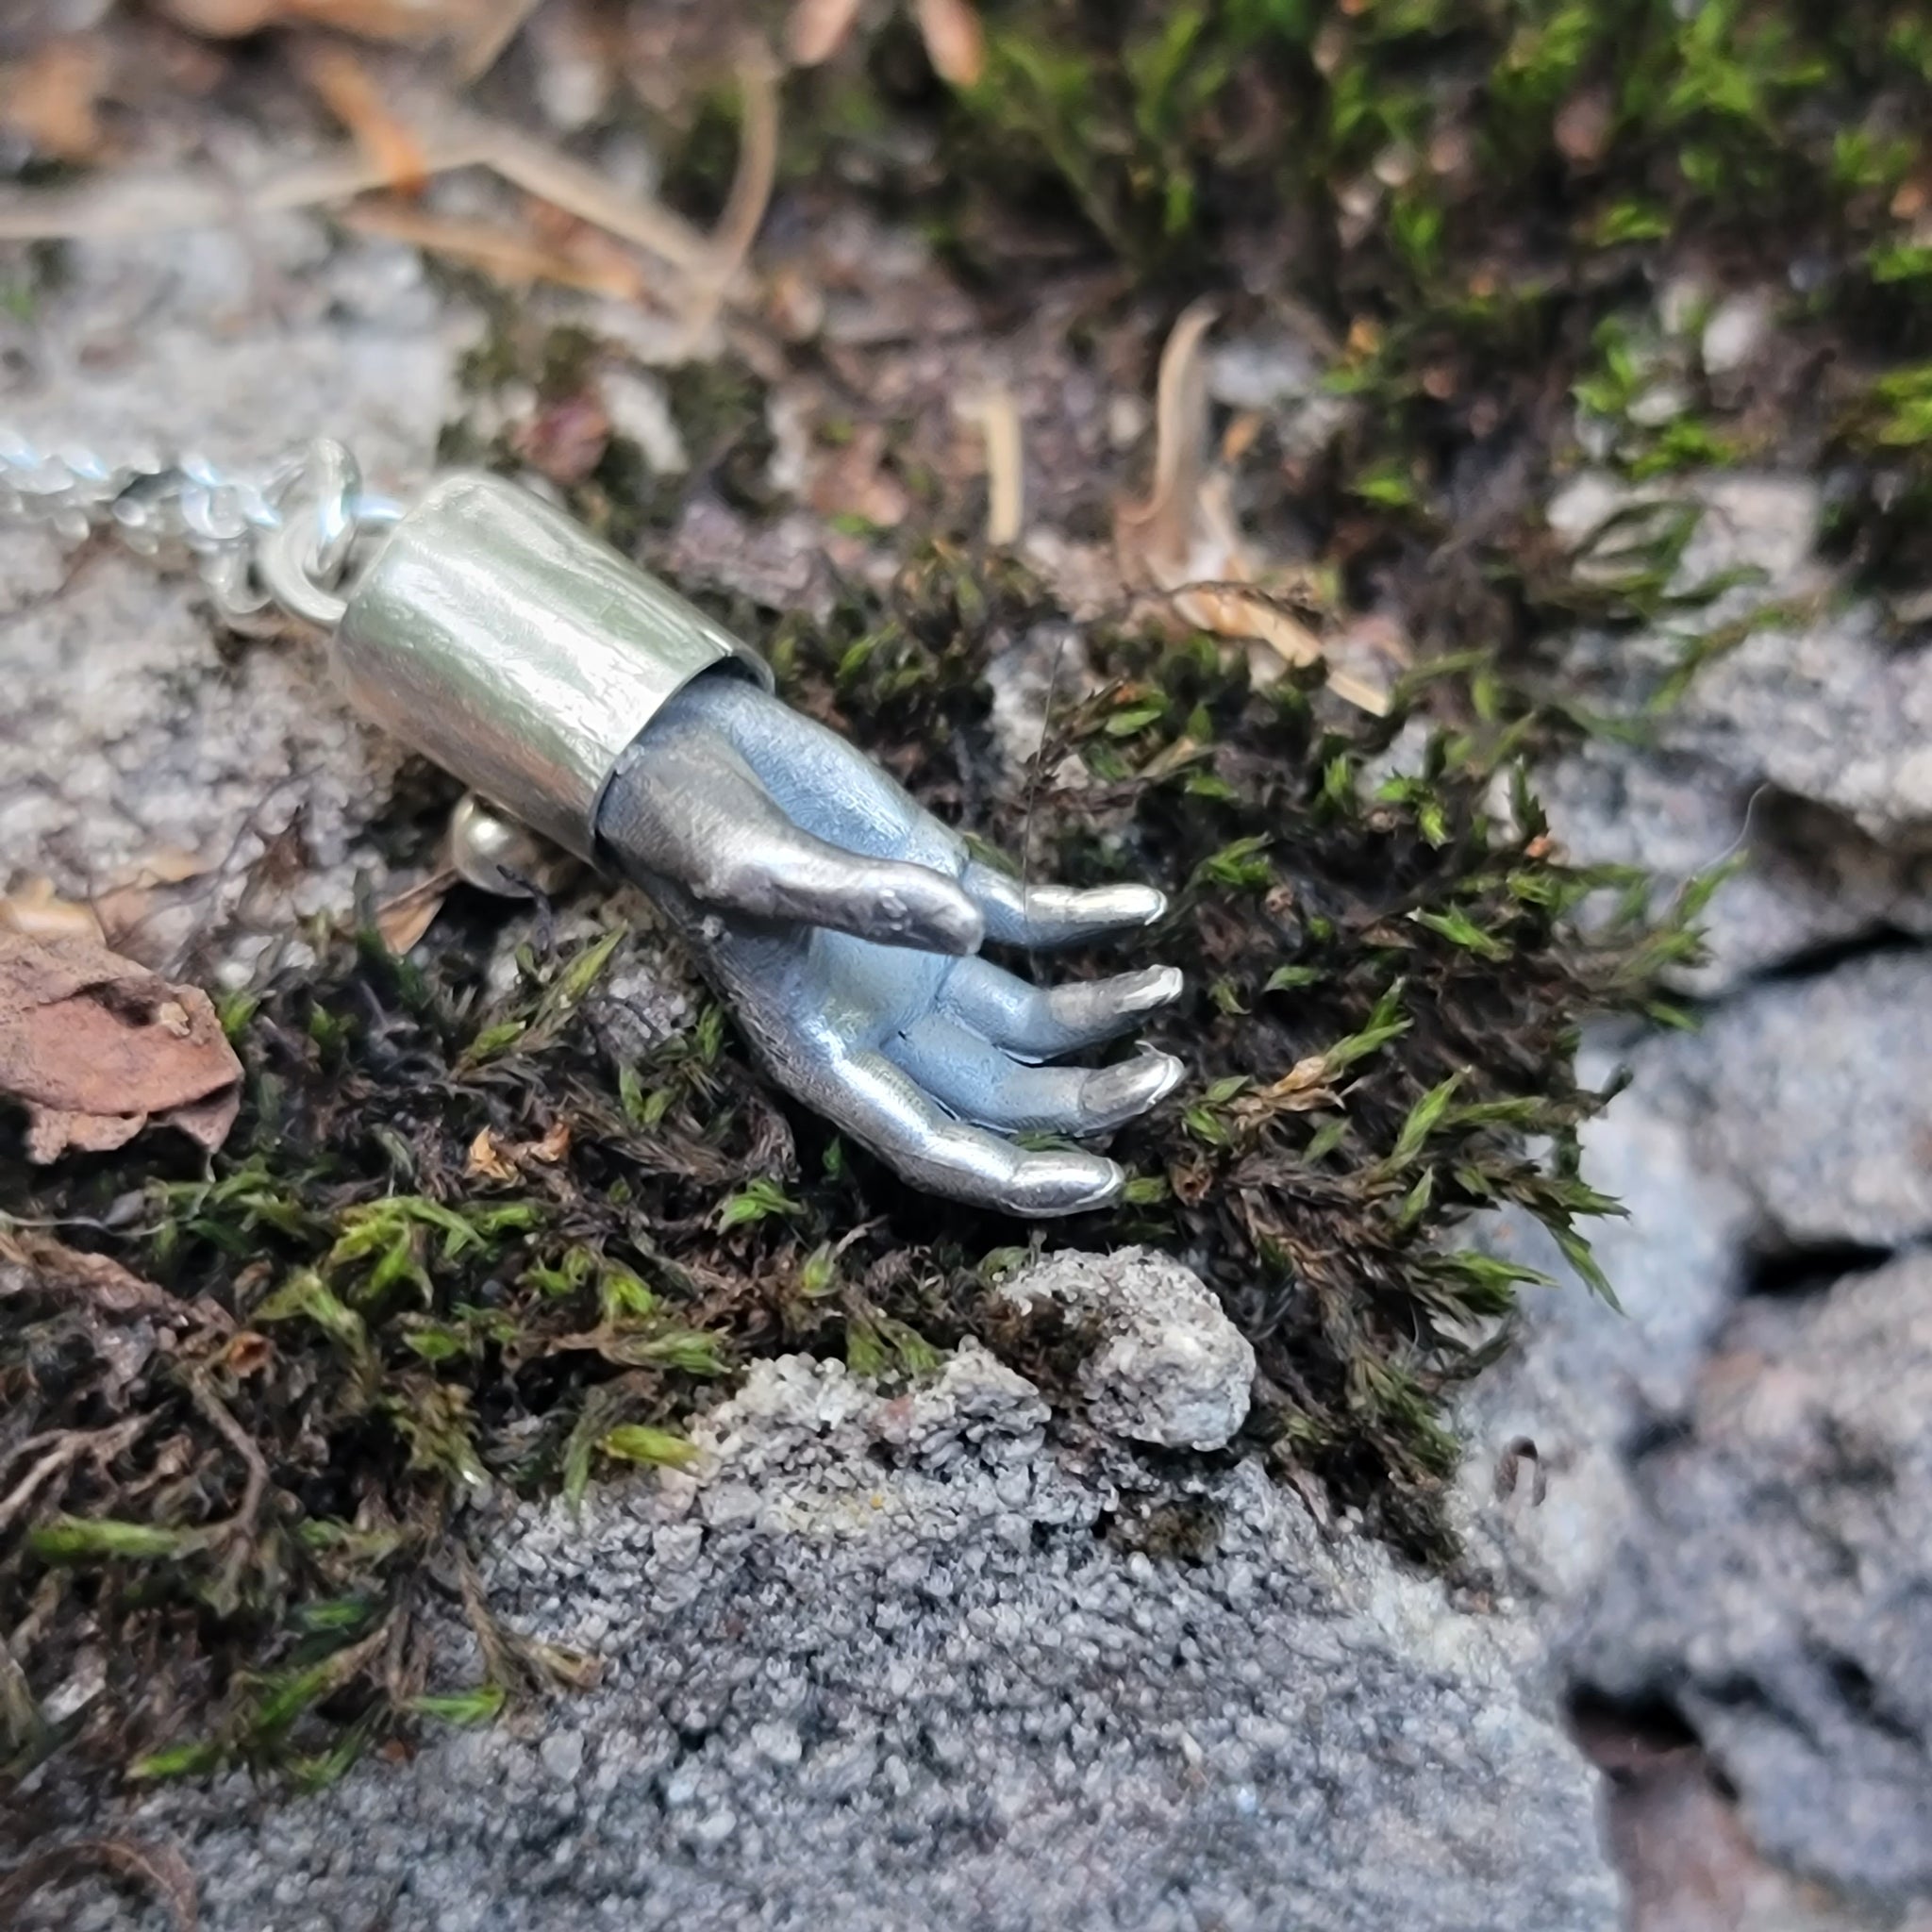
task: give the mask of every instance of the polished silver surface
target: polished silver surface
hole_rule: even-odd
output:
[[[155,451],[137,451],[112,464],[88,449],[41,447],[0,425],[0,522],[42,525],[75,544],[98,531],[113,535],[130,551],[161,564],[192,560],[224,622],[237,630],[274,629],[287,612],[325,629],[339,619],[343,606],[334,588],[359,539],[396,521],[397,506],[363,492],[354,456],[337,441],[317,438],[256,476],[221,469],[197,457],[166,458]]]
[[[595,818],[606,784],[624,751],[673,694],[704,670],[728,662],[769,685],[763,662],[703,613],[538,497],[492,475],[460,471],[444,476],[402,518],[348,595],[333,646],[339,674],[358,708],[531,829],[582,858],[596,858]]]
[[[554,892],[577,867],[570,856],[507,816],[474,792],[466,792],[450,815],[445,849],[448,865],[465,882],[494,894],[522,899]]]

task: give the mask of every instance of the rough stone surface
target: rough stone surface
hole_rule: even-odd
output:
[[[190,858],[208,869],[191,926],[247,907],[245,923],[284,930],[291,918],[346,907],[358,870],[381,876],[382,858],[366,828],[389,806],[401,759],[396,745],[358,724],[335,691],[319,644],[306,636],[247,641],[218,637],[196,584],[108,549],[73,563],[50,537],[0,532],[0,583],[9,697],[0,725],[0,888],[39,874],[74,897],[98,891],[118,867]],[[404,489],[421,480],[453,406],[453,358],[475,324],[431,291],[413,252],[376,242],[333,249],[321,223],[294,216],[262,221],[246,236],[204,235],[68,250],[69,274],[27,320],[0,323],[0,422],[43,447],[91,449],[111,462],[142,449],[202,453],[220,466],[254,474],[313,435],[335,435],[358,453],[372,489]],[[293,827],[303,853],[287,891],[265,894],[249,873],[275,838]]]
[[[1458,1418],[1471,1444],[1458,1499],[1473,1555],[1551,1635],[1572,1692],[1609,1698],[1611,1736],[1625,1720],[1640,1738],[1662,1712],[1683,1719],[1695,1740],[1591,1750],[1615,1775],[1607,1814],[1638,1932],[1733,1932],[1740,1926],[1892,1927],[1932,1908],[1923,1827],[1932,1778],[1924,1701],[1932,1634],[1925,1561],[1932,1483],[1923,1422],[1932,1366],[1932,1268],[1919,1248],[1876,1272],[1842,1277],[1849,1244],[1924,1237],[1926,956],[1904,951],[1854,958],[1814,976],[1744,988],[1716,1008],[1700,1032],[1644,1041],[1634,1056],[1635,1087],[1584,1134],[1589,1172],[1631,1210],[1595,1233],[1598,1254],[1627,1312],[1623,1318],[1576,1290],[1531,1301],[1517,1351],[1469,1392]],[[1561,1277],[1538,1231],[1507,1226],[1495,1238]]]
[[[1637,866],[1669,887],[1740,854],[1749,862],[1721,887],[1707,913],[1708,962],[1679,975],[1687,991],[1707,995],[1723,993],[1757,974],[1815,951],[1889,932],[1932,938],[1932,845],[1914,837],[1876,841],[1839,810],[1775,790],[1752,761],[1740,766],[1687,751],[1635,753],[1627,746],[1591,741],[1540,774],[1541,798],[1571,858],[1580,862]]]
[[[608,1662],[600,1689],[523,1724],[441,1738],[407,1766],[363,1765],[328,1793],[264,1809],[238,1784],[156,1796],[123,1824],[180,1836],[203,1883],[207,1932],[329,1932],[381,1924],[401,1932],[566,1932],[575,1927],[1134,1928],[1607,1932],[1619,1923],[1614,1884],[1598,1846],[1590,1772],[1521,1687],[1531,1659],[1507,1621],[1462,1613],[1374,1546],[1320,1533],[1302,1506],[1249,1464],[1159,1493],[1202,1532],[1193,1560],[1148,1555],[1150,1490],[1132,1465],[1077,1467],[1042,1447],[1046,1409],[1027,1384],[969,1343],[931,1386],[894,1397],[803,1357],[762,1364],[709,1421],[699,1472],[603,1493],[581,1526],[558,1510],[521,1518],[491,1569],[494,1599],[524,1628],[600,1648]],[[106,1932],[135,1921],[103,1891],[60,1898],[62,1932]]]
[[[1687,1044],[1679,1036],[1647,1042],[1634,1058],[1632,1090],[1583,1130],[1585,1172],[1628,1208],[1628,1216],[1593,1225],[1591,1241],[1622,1310],[1597,1297],[1570,1271],[1541,1224],[1513,1215],[1484,1230],[1483,1245],[1541,1269],[1562,1284],[1556,1291],[1532,1291],[1517,1347],[1494,1371],[1474,1382],[1457,1415],[1468,1448],[1458,1484],[1458,1521],[1475,1554],[1535,1600],[1560,1607],[1579,1600],[1611,1561],[1633,1507],[1628,1452],[1644,1434],[1674,1425],[1688,1407],[1700,1362],[1731,1305],[1752,1205],[1742,1187],[1705,1158],[1691,1125],[1672,1103],[1675,1066]],[[1600,1080],[1611,1068],[1600,1046],[1586,1062],[1587,1076]]]
[[[1728,1167],[1754,1198],[1758,1245],[1774,1251],[1850,1242],[1889,1246],[1932,1235],[1932,952],[1910,950],[1877,953],[1848,960],[1823,975],[1757,987],[1726,1005],[1677,1058],[1705,1163]]]
[[[1704,665],[1680,700],[1655,720],[1655,741],[1647,750],[1593,741],[1558,759],[1541,777],[1553,827],[1578,861],[1638,864],[1664,880],[1679,880],[1741,851],[1754,862],[1720,892],[1710,911],[1711,963],[1685,977],[1693,991],[1714,993],[1794,955],[1882,930],[1932,934],[1932,650],[1895,634],[1876,604],[1840,601],[1817,557],[1823,493],[1810,477],[1739,474],[1644,494],[1692,496],[1704,513],[1675,574],[1677,590],[1744,576],[1706,608],[1677,613],[1655,633],[1577,638],[1572,661],[1597,660],[1603,702],[1626,712],[1676,664],[1696,637],[1772,605],[1778,612]],[[1574,543],[1633,498],[1627,487],[1589,475],[1573,482],[1549,508],[1552,528]]]
[[[1855,606],[1814,624],[1761,629],[1718,658],[1692,684],[1669,734],[1674,741],[1739,771],[1751,772],[1781,791],[1836,808],[1874,838],[1922,833],[1932,821],[1932,649],[1890,634],[1875,606]]]
[[[1665,1696],[1683,1712],[1739,1794],[1747,1826],[1769,1852],[1849,1891],[1894,1901],[1932,1894],[1932,1767],[1924,1743],[1932,1729],[1932,1257],[1917,1251],[1875,1271],[1844,1278],[1821,1296],[1748,1303],[1702,1370],[1688,1428],[1636,1462],[1637,1518],[1566,1648],[1577,1675],[1620,1699]]]
[[[1152,1249],[1126,1248],[1103,1257],[1066,1251],[1046,1257],[1005,1280],[996,1292],[1022,1310],[1048,1302],[1096,1326],[1103,1338],[1077,1372],[1089,1419],[1098,1428],[1139,1442],[1206,1451],[1224,1447],[1246,1419],[1256,1364],[1254,1352],[1209,1290],[1188,1268]]]

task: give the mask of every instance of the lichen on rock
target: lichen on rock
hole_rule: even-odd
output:
[[[1246,1420],[1255,1368],[1254,1350],[1204,1283],[1181,1263],[1144,1247],[1129,1246],[1101,1257],[1069,1250],[1043,1257],[998,1282],[994,1296],[1024,1313],[1041,1301],[1058,1307],[1093,1334],[1093,1344],[1076,1372],[1088,1419],[1096,1428],[1154,1446],[1208,1451],[1225,1448]]]

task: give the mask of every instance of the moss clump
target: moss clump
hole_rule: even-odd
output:
[[[1124,267],[1137,287],[1179,305],[1206,291],[1293,303],[1334,334],[1332,383],[1366,405],[1324,475],[1302,480],[1296,508],[1358,579],[1418,575],[1457,486],[1494,466],[1524,465],[1517,500],[1461,531],[1468,577],[1457,586],[1497,643],[1522,641],[1559,610],[1534,595],[1548,575],[1530,569],[1545,480],[1579,460],[1573,405],[1617,404],[1592,456],[1635,478],[1780,458],[1813,470],[1840,465],[1837,523],[1852,559],[1890,585],[1924,583],[1932,468],[1923,406],[1932,357],[1932,250],[1925,238],[1932,156],[1932,31],[1921,8],[1875,0],[1824,9],[1794,0],[1406,0],[1334,8],[1301,0],[1205,0],[1179,6],[1049,0],[1022,8],[987,8],[988,64],[975,86],[941,98],[913,81],[890,30],[872,43],[872,111],[938,134],[937,161],[892,180],[894,211],[920,219],[974,283],[999,300],[1019,239],[1037,257],[1046,235]],[[1697,369],[1663,372],[1683,393],[1665,414],[1631,415],[1660,289],[1683,273],[1715,291],[1741,283],[1778,292],[1783,358],[1744,383],[1707,385]],[[850,63],[794,114],[837,159],[855,86]],[[1426,637],[1441,588],[1412,591],[1411,632]],[[859,181],[878,134],[869,125],[845,141]]]
[[[1148,949],[1196,966],[1189,1005],[1163,1024],[1193,1073],[1176,1102],[1115,1142],[1136,1177],[1121,1209],[1041,1231],[922,1201],[815,1120],[775,1107],[712,1005],[661,1044],[640,1048],[602,992],[633,901],[608,902],[605,938],[576,949],[526,945],[511,992],[484,1000],[485,910],[458,903],[418,964],[391,959],[374,939],[323,941],[319,962],[233,1001],[227,1018],[248,1070],[245,1116],[208,1176],[182,1177],[147,1143],[36,1187],[8,1165],[9,1318],[0,1340],[7,1439],[73,1444],[0,1551],[0,1621],[18,1640],[8,1750],[16,1766],[64,1741],[152,1776],[248,1761],[325,1778],[368,1739],[417,1722],[483,1714],[531,1683],[588,1667],[495,1628],[461,1554],[474,1503],[491,1491],[579,1493],[598,1469],[680,1458],[682,1422],[738,1361],[787,1346],[840,1352],[863,1374],[916,1374],[986,1317],[984,1287],[1029,1241],[1159,1241],[1193,1260],[1257,1346],[1264,1373],[1251,1436],[1279,1469],[1310,1472],[1410,1550],[1448,1553],[1440,1503],[1454,1452],[1439,1406],[1530,1273],[1444,1241],[1474,1210],[1510,1202],[1541,1218],[1588,1274],[1581,1221],[1612,1208],[1575,1173],[1575,1126],[1600,1101],[1574,1084],[1574,1024],[1586,1010],[1649,1006],[1657,966],[1692,949],[1682,917],[1650,927],[1634,894],[1622,921],[1585,941],[1568,923],[1586,892],[1621,882],[1562,866],[1521,785],[1507,834],[1483,810],[1519,734],[1471,710],[1404,776],[1366,779],[1423,686],[1380,723],[1339,714],[1291,683],[1261,692],[1208,641],[1099,637],[1107,687],[1055,718],[1037,781],[1014,790],[995,771],[982,679],[991,647],[1058,613],[1023,574],[939,551],[911,566],[891,596],[850,595],[828,625],[781,625],[773,652],[797,702],[847,728],[970,831],[1073,880],[1153,876],[1177,889],[1172,922]],[[480,1633],[485,1676],[453,1689],[434,1674],[420,1611],[453,1590]],[[41,1725],[32,1704],[87,1641],[108,1657],[108,1690],[63,1728]],[[1049,1386],[1065,1386],[1078,1335],[1003,1336]],[[108,1256],[157,1289],[98,1272]]]
[[[1281,1465],[1311,1466],[1406,1547],[1446,1555],[1439,1502],[1455,1449],[1435,1420],[1445,1387],[1481,1359],[1470,1338],[1508,1309],[1532,1271],[1444,1244],[1443,1236],[1475,1210],[1509,1203],[1541,1220],[1578,1269],[1603,1291],[1580,1224],[1615,1208],[1578,1175],[1575,1129],[1605,1097],[1577,1088],[1573,1070],[1575,1022],[1586,1012],[1640,1009],[1666,1022],[1681,1017],[1657,994],[1659,971],[1693,956],[1701,886],[1653,925],[1641,879],[1625,872],[1570,870],[1556,855],[1519,763],[1524,728],[1471,708],[1401,774],[1370,777],[1426,694],[1452,715],[1459,701],[1422,676],[1383,721],[1367,720],[1285,680],[1264,691],[1212,641],[1089,634],[1108,684],[1055,720],[1030,782],[1015,791],[989,782],[971,749],[983,741],[972,640],[1049,617],[1016,576],[988,581],[941,556],[910,573],[895,611],[848,611],[841,627],[800,640],[783,658],[805,702],[841,724],[900,744],[900,773],[920,792],[952,801],[1000,850],[1030,853],[1033,869],[1083,882],[1150,875],[1177,890],[1170,925],[1146,949],[1193,965],[1189,1002],[1155,1033],[1187,1058],[1194,1077],[1169,1113],[1117,1136],[1113,1149],[1136,1174],[1125,1208],[1067,1231],[1084,1246],[1148,1240],[1193,1260],[1258,1346],[1265,1388],[1254,1424]],[[1513,781],[1511,824],[1498,829],[1487,803],[1499,772]],[[1574,917],[1591,895],[1614,895],[1615,912],[1581,936]],[[969,1254],[982,1237],[963,1225],[956,1238]]]

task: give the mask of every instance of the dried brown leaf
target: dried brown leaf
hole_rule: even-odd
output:
[[[769,205],[776,176],[780,138],[779,71],[768,49],[755,42],[738,63],[742,112],[737,165],[724,209],[707,245],[705,259],[694,267],[684,308],[683,334],[687,344],[694,344],[714,320],[733,281],[742,269]]]
[[[255,34],[272,25],[283,10],[282,0],[157,0],[158,8],[165,17],[190,31],[218,40]]]
[[[510,438],[518,455],[530,468],[564,488],[583,482],[595,471],[609,447],[613,425],[600,394],[591,386],[539,406],[534,414],[518,424]]]
[[[150,173],[131,170],[73,188],[19,191],[0,195],[0,239],[107,239],[231,225],[241,211],[273,212],[335,204],[391,184],[386,167],[353,146],[296,165],[240,193],[232,180],[205,172]],[[691,269],[711,262],[715,244],[661,204],[619,193],[594,170],[510,127],[444,108],[441,125],[419,130],[425,176],[477,166],[676,267]]]
[[[1024,526],[1024,472],[1023,426],[1012,392],[1002,385],[993,388],[961,412],[980,427],[985,442],[988,481],[987,542],[993,547],[1007,547],[1018,542]]]
[[[463,38],[455,57],[456,76],[464,85],[473,84],[490,71],[517,34],[536,11],[541,0],[486,0],[475,24]]]
[[[518,1169],[492,1131],[487,1125],[476,1134],[468,1150],[465,1171],[470,1177],[486,1180],[501,1185],[514,1182],[518,1176]]]
[[[1116,519],[1116,548],[1128,580],[1152,584],[1167,593],[1170,608],[1184,623],[1216,636],[1263,643],[1282,665],[1296,669],[1325,660],[1324,639],[1258,578],[1281,576],[1258,565],[1235,521],[1228,473],[1207,468],[1209,418],[1202,345],[1219,312],[1213,303],[1202,299],[1183,312],[1163,347],[1157,390],[1155,470],[1151,493],[1143,503],[1121,507]],[[1387,714],[1389,692],[1350,670],[1330,668],[1326,684],[1335,694],[1375,716]],[[1223,452],[1232,461],[1252,439],[1237,418]]]
[[[458,878],[453,869],[442,868],[423,881],[391,897],[375,909],[375,929],[390,952],[398,957],[408,953],[426,934]]]
[[[359,202],[341,212],[341,225],[354,232],[402,242],[435,256],[464,264],[515,288],[541,281],[629,300],[642,300],[646,287],[641,269],[630,262],[583,259],[491,224],[441,217],[394,201]]]
[[[85,1458],[103,1471],[154,1424],[154,1416],[136,1413],[108,1426],[92,1430],[61,1429],[32,1437],[9,1449],[5,1461],[9,1464],[36,1451],[39,1456],[9,1491],[0,1496],[0,1533],[4,1533],[52,1476],[59,1474]],[[107,1393],[110,1400],[116,1392],[111,1379]]]
[[[106,889],[93,896],[90,905],[106,942],[113,949],[136,958],[135,947],[154,919],[185,898],[176,889],[205,879],[215,868],[200,856],[173,848],[162,848],[135,864],[116,871]]]
[[[275,1345],[269,1338],[254,1330],[243,1330],[232,1337],[223,1353],[223,1365],[235,1377],[242,1379],[265,1372],[275,1358]]]
[[[506,1145],[488,1126],[479,1131],[469,1147],[465,1170],[470,1177],[504,1185],[517,1181],[525,1163],[555,1167],[567,1158],[572,1143],[572,1132],[568,1122],[559,1116],[540,1139]]]
[[[25,1104],[29,1115],[28,1158],[48,1162],[68,1147],[105,1150],[123,1144],[150,1123],[177,1126],[211,1151],[225,1140],[238,1109],[242,1068],[204,991],[173,984],[97,944],[82,940],[41,941],[0,932],[0,1093]]]
[[[404,193],[421,190],[426,179],[426,162],[422,143],[413,132],[387,104],[365,65],[344,45],[330,43],[310,48],[303,64],[308,81],[381,174],[386,185]]]
[[[108,1256],[77,1250],[42,1231],[17,1226],[0,1230],[0,1268],[18,1269],[27,1279],[23,1285],[58,1288],[101,1312],[116,1315],[139,1314],[176,1324],[187,1318],[187,1305]],[[10,1291],[6,1274],[0,1272],[0,1294]]]
[[[1340,1094],[1329,1085],[1335,1071],[1326,1055],[1313,1055],[1295,1063],[1289,1072],[1265,1088],[1238,1098],[1231,1108],[1238,1119],[1260,1122],[1280,1113],[1321,1110],[1340,1106]]]
[[[1121,508],[1118,536],[1124,561],[1139,575],[1170,587],[1186,569],[1192,546],[1204,471],[1208,422],[1203,344],[1219,314],[1218,304],[1204,298],[1191,305],[1177,320],[1163,347],[1157,382],[1155,466],[1150,494],[1143,503]]]
[[[816,467],[806,487],[808,504],[824,516],[856,515],[880,529],[897,526],[909,514],[912,501],[901,483],[885,465],[889,443],[884,426],[877,424],[861,424],[848,441]]]
[[[1267,644],[1289,667],[1299,668],[1321,660],[1324,654],[1323,641],[1285,602],[1254,586],[1231,582],[1193,584],[1173,593],[1172,605],[1189,623],[1220,637],[1255,640]]]
[[[160,0],[160,10],[188,29],[218,40],[251,35],[272,26],[319,25],[373,40],[418,45],[474,31],[482,9],[479,0]]]
[[[83,163],[99,159],[106,142],[97,108],[108,72],[107,45],[95,37],[58,36],[48,40],[26,59],[0,71],[0,123],[21,136],[39,156]]]

